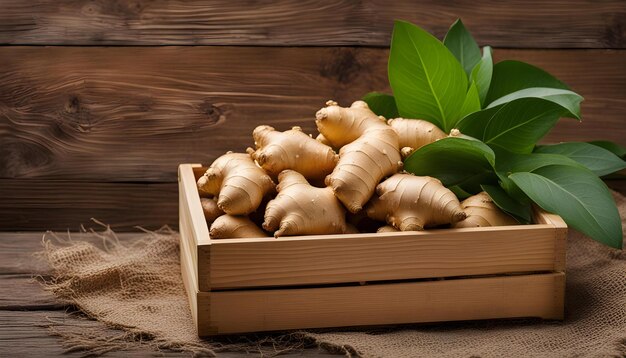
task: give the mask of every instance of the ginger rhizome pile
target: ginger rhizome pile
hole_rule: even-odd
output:
[[[461,204],[455,195],[438,180],[430,177],[421,177],[402,172],[401,150],[404,154],[448,136],[432,124],[422,120],[395,118],[388,121],[372,112],[364,101],[356,101],[349,107],[341,107],[332,100],[316,113],[315,121],[319,134],[315,139],[297,127],[281,132],[268,125],[258,126],[252,133],[256,149],[248,148],[247,153],[228,153],[216,159],[197,183],[203,210],[210,228],[210,237],[216,239],[298,235],[355,233],[360,230],[387,232],[420,230],[446,225],[460,227],[517,224],[515,220],[497,208],[485,192],[468,199]],[[346,214],[357,228],[347,222]]]
[[[339,161],[333,171],[326,179],[325,183],[332,188],[335,194],[351,213],[360,211],[373,194],[376,186],[383,178],[398,172],[402,165],[399,149],[399,140],[396,131],[386,124],[385,119],[378,116],[370,110],[364,101],[356,101],[348,108],[339,107],[334,101],[328,101],[326,107],[319,110],[316,115],[316,123],[319,131],[333,147],[339,148]]]

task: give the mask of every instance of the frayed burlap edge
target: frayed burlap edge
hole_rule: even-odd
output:
[[[68,278],[56,276],[54,272],[49,276],[36,275],[32,278],[40,283],[45,290],[54,294],[67,308],[66,313],[72,320],[56,320],[51,318],[38,326],[47,328],[50,334],[61,338],[65,352],[79,352],[84,356],[97,356],[113,351],[127,351],[147,348],[154,351],[164,351],[187,352],[194,356],[208,356],[213,357],[220,352],[239,352],[267,357],[271,357],[315,346],[312,339],[298,332],[242,335],[218,337],[211,340],[202,340],[195,335],[187,340],[174,341],[149,332],[102,318],[81,303],[80,298],[70,292],[59,290],[59,286]],[[81,241],[99,241],[101,250],[108,253],[138,246],[156,235],[168,235],[177,239],[178,234],[166,225],[154,232],[137,226],[146,236],[128,245],[123,244],[110,226],[96,220],[91,219],[105,230],[100,232],[81,226],[81,234],[87,234],[88,238],[81,237]],[[47,230],[42,239],[43,250],[34,254],[36,258],[50,263],[50,254],[59,247],[71,246],[75,242],[69,230],[64,237],[57,233]]]
[[[65,353],[79,353],[84,357],[97,357],[109,352],[124,351],[148,350],[157,352],[168,351],[187,353],[194,357],[215,357],[224,352],[238,352],[255,355],[262,357],[274,357],[293,352],[297,352],[307,348],[316,347],[337,354],[344,354],[348,357],[357,356],[355,351],[347,351],[335,346],[320,342],[305,334],[298,332],[258,337],[247,335],[239,337],[228,337],[222,338],[223,342],[215,341],[205,343],[212,348],[207,348],[202,345],[173,344],[163,339],[156,339],[152,336],[126,327],[119,327],[95,320],[81,312],[67,310],[66,315],[73,318],[74,324],[70,324],[66,321],[60,321],[48,318],[48,322],[38,325],[47,329],[50,335],[61,338]],[[85,322],[92,323],[85,326]]]

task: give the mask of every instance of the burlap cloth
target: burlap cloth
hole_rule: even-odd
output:
[[[490,321],[453,323],[362,329],[295,332],[281,335],[253,335],[202,341],[196,337],[180,274],[178,243],[178,234],[167,229],[147,233],[132,243],[120,242],[110,229],[100,233],[92,232],[92,240],[70,240],[51,233],[44,239],[45,249],[43,255],[52,268],[52,277],[43,281],[46,288],[88,317],[105,324],[92,326],[48,323],[52,332],[64,338],[68,349],[98,354],[117,349],[132,349],[136,341],[156,348],[188,351],[198,355],[211,355],[220,350],[245,350],[264,354],[277,354],[311,342],[349,356],[378,357],[591,357],[626,356],[626,252],[605,247],[576,232],[570,232],[567,255],[566,317],[564,322],[543,322],[538,320]],[[626,215],[626,198],[615,194],[624,228]]]

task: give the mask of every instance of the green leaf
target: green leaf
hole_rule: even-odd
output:
[[[404,168],[407,172],[422,176],[431,176],[439,179],[447,187],[458,185],[464,190],[473,193],[480,192],[480,184],[493,182],[497,179],[493,170],[495,163],[495,154],[490,148],[480,141],[449,137],[429,144],[420,148],[405,159]]]
[[[375,114],[384,116],[386,119],[390,119],[399,117],[398,110],[396,106],[395,100],[393,96],[388,94],[376,92],[370,92],[363,97],[363,101],[367,103],[369,107]]]
[[[496,100],[489,104],[487,108],[491,108],[522,98],[539,98],[547,100],[559,105],[565,109],[564,115],[573,118],[580,119],[580,103],[584,98],[573,91],[550,88],[534,87],[532,88],[528,88],[511,93]]]
[[[517,201],[507,194],[505,190],[499,186],[493,185],[481,185],[482,189],[488,194],[496,205],[502,210],[512,216],[521,223],[529,224],[532,219],[532,211],[530,203],[528,200],[521,202]]]
[[[444,44],[462,65],[469,79],[472,70],[481,59],[480,50],[476,42],[470,33],[465,27],[461,20],[457,19],[455,23],[449,29],[443,41]]]
[[[392,35],[390,55],[388,65],[388,75],[400,116],[407,118],[415,118],[427,120],[437,125],[445,132],[449,132],[460,117],[460,111],[465,99],[468,83],[467,78],[461,65],[445,46],[441,42],[424,30],[407,22],[396,21]]]
[[[534,146],[554,125],[562,115],[580,118],[580,102],[583,98],[573,91],[549,88],[526,88],[500,98],[489,105],[486,109],[471,114],[465,117],[457,124],[462,133],[476,137],[492,147],[497,146],[510,151],[522,153],[530,153]]]
[[[497,172],[498,177],[500,186],[507,194],[509,196],[515,200],[520,203],[524,203],[526,202],[530,203],[530,200],[526,194],[509,178],[507,174],[501,172]]]
[[[486,45],[483,49],[483,55],[481,60],[476,65],[473,69],[470,77],[471,81],[475,83],[478,90],[481,105],[484,107],[488,91],[489,91],[493,71],[492,48]]]
[[[520,98],[495,107],[485,109],[468,115],[457,124],[457,128],[463,133],[479,139],[493,148],[497,147],[514,152],[523,153],[530,153],[538,141],[547,134],[566,110],[561,106],[551,101],[540,98]]]
[[[626,148],[615,143],[610,141],[590,141],[589,143],[600,147],[610,151],[614,154],[622,159],[626,159]]]
[[[541,153],[521,154],[498,150],[496,153],[496,171],[508,175],[517,172],[530,172],[546,166],[555,165],[564,165],[584,168],[584,166],[570,158],[556,153]]]
[[[626,168],[626,162],[608,150],[592,144],[579,142],[569,142],[559,144],[542,146],[535,149],[535,153],[542,153],[559,154],[569,158],[579,163],[599,176],[603,176]]]
[[[583,166],[571,159],[561,155],[555,154],[541,154],[537,153],[523,154],[512,153],[504,150],[499,149],[495,151],[496,155],[496,162],[495,169],[500,181],[501,186],[506,192],[510,196],[521,202],[528,201],[528,197],[520,189],[508,176],[513,173],[518,172],[530,172],[542,167],[553,165],[565,165],[583,168]]]
[[[611,247],[621,249],[623,239],[621,221],[617,208],[609,191],[603,182],[593,173],[587,169],[570,166],[552,165],[540,168],[531,173],[527,172],[510,174],[510,178],[536,203],[546,211],[560,215],[568,225],[584,233],[594,239]]]
[[[470,86],[466,95],[465,100],[461,108],[461,118],[467,115],[481,110],[481,107],[479,95],[476,85],[473,81]]]
[[[539,68],[523,62],[507,60],[499,62],[493,66],[493,73],[490,86],[485,103],[488,104],[497,99],[504,96],[522,89],[536,87],[543,87],[565,89],[569,89],[569,87],[545,71]]]

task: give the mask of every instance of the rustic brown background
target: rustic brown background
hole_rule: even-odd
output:
[[[76,229],[94,216],[120,230],[139,225],[152,228],[165,224],[177,226],[176,164],[186,162],[208,163],[228,149],[241,150],[251,144],[250,131],[263,122],[284,130],[297,124],[312,132],[314,112],[330,97],[345,105],[371,90],[387,90],[386,63],[393,18],[413,21],[441,38],[455,18],[461,17],[481,45],[494,45],[496,60],[517,59],[541,66],[569,84],[585,97],[582,124],[565,118],[544,141],[609,139],[626,146],[626,3],[622,0],[592,1],[393,1],[329,1],[147,1],[81,0],[45,1],[0,0],[0,230]]]

